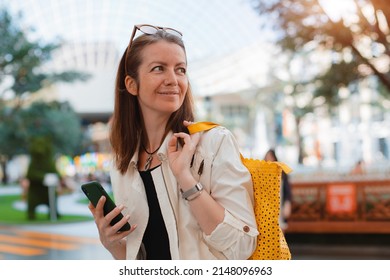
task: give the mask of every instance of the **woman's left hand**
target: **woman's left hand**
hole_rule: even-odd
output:
[[[200,139],[200,133],[196,133],[192,135],[182,132],[173,134],[168,144],[168,158],[170,167],[173,173],[180,183],[180,178],[184,178],[184,176],[191,175],[190,170],[190,164],[195,151]],[[183,140],[184,144],[182,148],[178,142],[179,137]],[[184,125],[187,126],[191,124],[190,122],[184,120]]]

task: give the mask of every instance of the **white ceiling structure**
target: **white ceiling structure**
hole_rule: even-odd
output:
[[[134,24],[145,23],[171,27],[183,31],[183,39],[186,45],[189,64],[189,76],[196,95],[207,96],[230,91],[238,91],[251,86],[261,87],[265,85],[272,49],[265,42],[269,35],[260,29],[261,19],[251,6],[251,0],[114,0],[0,0],[0,7],[5,6],[14,14],[21,12],[23,17],[20,23],[23,28],[33,27],[35,31],[29,33],[32,39],[47,42],[58,40],[64,41],[63,47],[55,56],[54,66],[56,70],[67,69],[75,69],[91,73],[93,77],[86,83],[62,84],[55,88],[55,93],[60,100],[68,100],[78,112],[84,113],[113,111],[113,90],[117,64],[121,55],[126,47]]]

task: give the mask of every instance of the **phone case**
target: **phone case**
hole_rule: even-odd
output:
[[[112,200],[100,183],[95,181],[91,181],[93,182],[89,182],[82,185],[81,188],[84,193],[95,207],[96,207],[97,204],[102,195],[106,197],[106,201],[103,207],[104,217],[116,207],[115,203]],[[122,212],[115,217],[113,219],[110,223],[110,225],[114,225],[122,219],[123,217]],[[127,223],[118,231],[125,231],[130,230],[130,225],[131,224]]]

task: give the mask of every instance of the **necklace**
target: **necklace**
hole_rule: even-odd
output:
[[[149,170],[152,162],[153,156],[158,150],[161,146],[161,143],[160,145],[156,150],[152,152],[148,152],[142,143],[142,147],[147,154],[148,154],[148,159],[147,157],[146,163],[144,167],[145,172],[146,171]]]

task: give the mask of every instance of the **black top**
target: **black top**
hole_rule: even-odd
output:
[[[139,171],[144,184],[147,197],[149,209],[149,217],[148,222],[143,238],[143,243],[145,247],[146,251],[146,260],[171,260],[171,256],[170,252],[168,235],[162,215],[153,180],[151,173],[154,169],[160,167],[158,166],[146,171]]]

